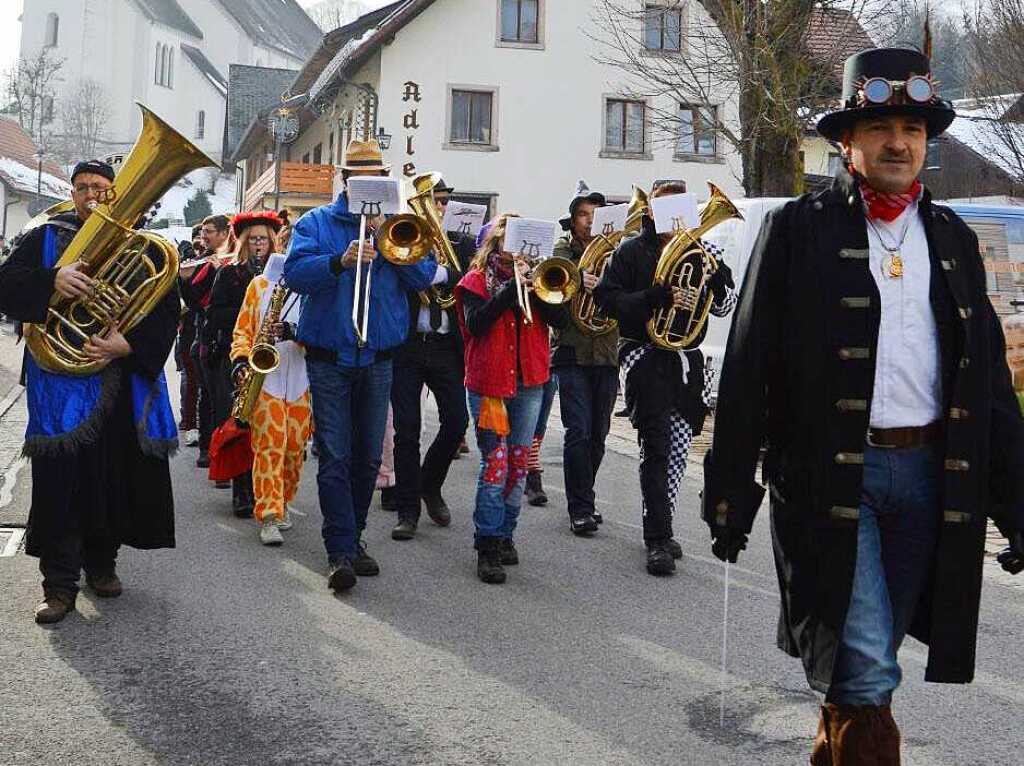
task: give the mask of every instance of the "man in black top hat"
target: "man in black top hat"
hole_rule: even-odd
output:
[[[896,652],[908,632],[930,646],[925,680],[959,684],[973,680],[986,522],[992,517],[1012,543],[1001,562],[1010,571],[1024,567],[1024,425],[1011,385],[1002,330],[989,301],[977,237],[951,209],[935,204],[917,179],[925,160],[927,140],[944,132],[956,115],[934,92],[928,57],[910,49],[878,49],[860,53],[846,61],[842,107],[819,121],[818,132],[841,145],[846,162],[828,190],[799,198],[768,215],[752,255],[725,358],[713,448],[707,459],[704,511],[717,557],[733,562],[743,548],[765,491],[753,481],[761,447],[767,445],[763,473],[771,492],[772,535],[782,597],[779,648],[802,659],[810,686],[826,695],[811,764],[899,764],[899,734],[888,705],[902,678]]]
[[[431,520],[442,528],[450,525],[450,511],[440,492],[469,424],[464,379],[463,345],[454,307],[441,308],[435,290],[422,292],[408,292],[410,323],[408,338],[394,353],[394,372],[391,393],[395,433],[394,452],[396,482],[394,493],[398,521],[391,534],[394,540],[410,540],[415,536],[423,503]],[[437,434],[420,463],[421,395],[424,384],[435,398],[440,423]],[[474,256],[474,239],[454,232],[447,233],[461,270],[448,269],[448,281],[441,287],[444,294],[450,295]],[[440,179],[433,190],[439,218],[443,220],[453,189]]]

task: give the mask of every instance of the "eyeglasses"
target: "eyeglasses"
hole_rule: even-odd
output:
[[[251,243],[258,244],[264,243],[269,241],[269,237],[265,236],[255,235],[257,236],[250,236],[249,240]]]
[[[864,106],[920,104],[927,104],[936,98],[935,84],[930,76],[915,75],[904,81],[892,81],[885,78],[875,77],[864,80],[858,88],[858,97],[859,105]]]
[[[74,187],[75,192],[83,195],[91,192],[97,195],[97,196],[102,195],[111,190],[111,185],[87,184],[81,184]]]

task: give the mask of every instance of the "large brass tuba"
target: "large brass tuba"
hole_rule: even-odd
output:
[[[441,179],[440,173],[432,172],[415,177],[412,182],[413,187],[417,193],[407,201],[414,213],[425,220],[429,228],[434,247],[434,252],[438,263],[449,271],[462,272],[455,250],[444,229],[442,220],[438,214],[432,190]],[[451,291],[441,285],[435,285],[432,290],[438,305],[443,309],[448,309],[455,305],[455,298]]]
[[[54,294],[44,323],[25,326],[25,341],[37,364],[54,373],[83,376],[93,374],[104,366],[83,354],[82,347],[91,336],[106,334],[115,323],[123,334],[133,329],[160,301],[173,286],[178,275],[178,253],[173,244],[162,237],[133,228],[137,222],[179,179],[192,170],[218,165],[146,107],[138,103],[144,117],[140,137],[126,159],[107,197],[96,205],[55,266],[60,267],[81,261],[83,272],[93,278],[93,287],[88,296],[73,300]]]
[[[579,261],[579,269],[601,277],[619,243],[628,235],[640,230],[642,219],[649,205],[648,195],[639,187],[634,185],[625,227],[621,232],[599,232],[588,245]],[[571,317],[576,326],[585,334],[594,337],[609,333],[617,328],[617,322],[606,315],[598,308],[591,293],[585,290],[580,290],[573,299]]]
[[[654,279],[655,283],[686,289],[691,298],[685,308],[658,309],[647,323],[648,336],[656,346],[669,350],[688,350],[696,347],[701,341],[714,297],[705,289],[708,278],[718,269],[718,262],[701,243],[700,238],[715,226],[731,218],[743,219],[742,214],[720,189],[710,182],[711,197],[701,211],[699,227],[691,230],[679,230],[665,246],[658,261]]]

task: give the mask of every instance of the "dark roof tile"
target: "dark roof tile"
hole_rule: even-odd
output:
[[[295,0],[216,0],[257,43],[280,50],[302,60],[306,59],[316,48],[322,37],[322,32]]]
[[[227,102],[227,116],[223,157],[227,160],[234,152],[252,120],[262,111],[279,103],[282,93],[287,90],[297,73],[295,70],[260,67],[232,64],[229,68],[229,76]]]

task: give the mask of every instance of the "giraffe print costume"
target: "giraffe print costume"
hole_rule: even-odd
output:
[[[305,449],[311,430],[311,415],[309,386],[306,374],[304,353],[299,345],[292,341],[282,341],[275,345],[282,358],[278,368],[267,375],[250,420],[250,425],[254,463],[253,467],[254,517],[261,524],[268,513],[281,520],[285,519],[285,507],[294,498],[300,481]],[[267,275],[279,274],[285,256],[273,255],[263,275],[254,278],[249,286],[234,329],[231,353],[232,360],[247,358],[268,307],[270,296],[278,280],[271,281]],[[300,308],[297,296],[289,296],[280,320],[294,324],[299,320]]]

